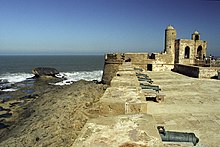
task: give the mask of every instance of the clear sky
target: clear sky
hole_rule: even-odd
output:
[[[208,53],[215,55],[220,55],[220,1],[216,0],[137,0],[0,0],[0,55],[7,54],[101,54],[115,52],[159,52],[164,50],[164,31],[168,24],[172,24],[177,31],[177,38],[191,38],[191,34],[196,30],[201,34],[201,39],[208,41]]]

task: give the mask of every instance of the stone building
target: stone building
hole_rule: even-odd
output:
[[[176,38],[177,34],[175,29],[170,25],[166,28],[165,33],[165,45],[164,54],[170,55],[169,56],[170,60],[166,59],[168,57],[163,56],[162,59],[163,57],[164,62],[172,64],[179,63],[179,64],[192,65],[196,65],[202,62],[204,62],[206,56],[207,46],[207,41],[200,40],[200,35],[198,31],[196,31],[192,34],[191,39],[178,39]]]
[[[204,61],[205,58],[207,53],[206,54],[207,46],[207,41],[200,40],[200,36],[199,32],[195,31],[192,35],[191,39],[176,39],[176,31],[171,25],[167,27],[165,35],[165,53],[170,54],[175,56],[171,56],[174,61],[174,63],[177,63],[189,65],[194,65],[198,63],[200,61]]]
[[[170,70],[174,69],[174,68],[176,64],[187,65],[193,66],[194,65],[204,65],[205,63],[205,58],[207,54],[206,52],[207,50],[207,41],[200,40],[200,36],[199,32],[196,31],[192,34],[191,39],[177,39],[177,33],[173,26],[169,25],[165,30],[165,45],[164,49],[165,50],[160,53],[152,53],[150,54],[146,52],[147,53],[122,53],[106,54],[105,59],[105,63],[103,81],[109,82],[110,81],[106,79],[107,77],[111,80],[111,77],[105,75],[111,75],[112,70],[113,71],[117,71],[117,66],[123,62],[130,61],[131,61],[134,66],[138,68],[142,68],[143,70],[152,71],[163,71]],[[109,74],[109,70],[111,71]],[[113,75],[111,76],[114,76],[114,72]]]

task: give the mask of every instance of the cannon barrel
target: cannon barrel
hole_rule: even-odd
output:
[[[161,89],[160,90],[159,86],[153,86],[147,85],[149,86],[145,85],[141,85],[141,88],[144,89],[151,89],[157,91],[155,92],[159,92]]]
[[[144,78],[138,78],[138,81],[144,81],[148,82],[152,84],[154,82],[150,79]]]
[[[192,142],[194,146],[199,142],[199,138],[196,137],[194,133],[178,132],[165,131],[164,127],[163,126],[159,126],[157,127],[162,140],[162,141],[173,142]]]

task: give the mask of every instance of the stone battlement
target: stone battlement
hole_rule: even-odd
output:
[[[155,121],[152,115],[147,114],[147,102],[143,91],[140,85],[140,82],[137,77],[137,71],[135,71],[132,62],[123,62],[118,66],[118,70],[115,75],[112,79],[109,86],[106,90],[104,94],[100,99],[100,107],[99,111],[100,117],[95,119],[89,120],[83,128],[79,136],[74,143],[73,146],[137,146],[163,146],[163,144],[158,131],[157,130]]]

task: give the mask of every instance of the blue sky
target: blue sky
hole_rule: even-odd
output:
[[[202,40],[208,41],[208,53],[215,55],[220,55],[220,3],[219,1],[191,0],[186,0],[182,1],[178,0],[0,0],[0,55],[7,54],[101,54],[115,52],[159,52],[164,50],[164,29],[170,24],[174,26],[177,31],[177,38],[191,38],[191,34],[196,30],[200,32]]]

